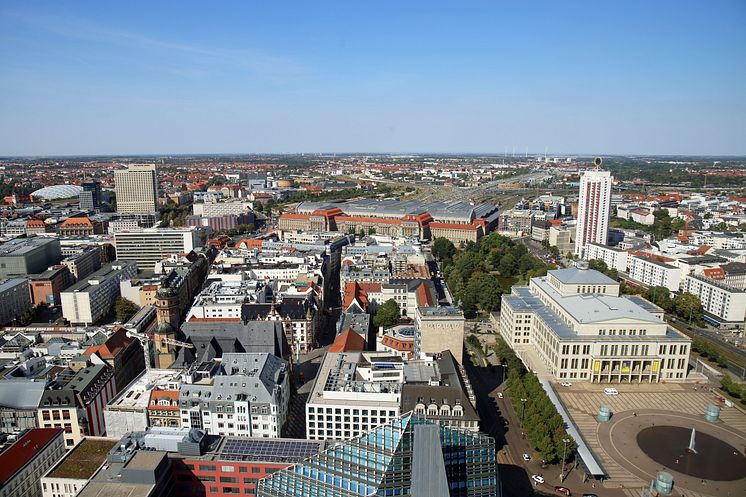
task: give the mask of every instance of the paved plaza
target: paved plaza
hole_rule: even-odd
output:
[[[606,396],[603,391],[606,385],[579,383],[568,387],[554,386],[586,442],[593,451],[610,477],[603,485],[609,488],[623,488],[628,496],[640,496],[642,487],[649,486],[658,470],[670,471],[674,478],[674,495],[690,497],[721,497],[746,495],[746,479],[724,482],[706,481],[683,474],[674,467],[666,467],[654,461],[637,446],[637,435],[640,431],[654,425],[679,426],[714,436],[738,449],[742,458],[746,444],[746,415],[737,408],[724,407],[721,411],[721,421],[712,424],[703,419],[706,406],[715,402],[715,397],[706,386],[689,384],[625,384],[613,385],[620,393],[616,396]],[[613,415],[609,422],[599,423],[596,419],[600,405],[610,406]],[[677,444],[682,441],[670,441]]]

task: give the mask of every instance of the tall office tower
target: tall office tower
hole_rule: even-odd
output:
[[[93,210],[96,208],[100,207],[101,199],[101,182],[98,180],[93,180],[82,183],[83,190],[80,195],[81,199],[81,209],[84,209],[90,206],[90,208],[85,210]],[[84,199],[85,198],[86,206],[83,205]]]
[[[606,245],[607,241],[609,218],[610,214],[612,177],[609,171],[593,170],[583,172],[580,181],[580,192],[578,206],[578,213],[575,252],[576,255],[582,257],[586,246],[591,243]]]
[[[157,211],[158,187],[155,164],[132,164],[125,170],[115,171],[115,185],[117,208],[117,212],[138,214],[143,213],[153,213]]]

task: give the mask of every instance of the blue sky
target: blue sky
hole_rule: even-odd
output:
[[[594,1],[500,2],[355,2],[185,2],[35,2],[3,0],[0,11],[0,155],[315,152],[433,152],[520,153],[548,149],[550,153],[647,154],[746,154],[746,3],[742,1]]]

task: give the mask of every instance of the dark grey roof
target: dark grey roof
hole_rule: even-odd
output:
[[[723,271],[726,275],[739,275],[746,274],[746,263],[735,262],[731,262],[722,266]]]
[[[305,319],[308,311],[316,312],[316,303],[312,297],[301,296],[303,297],[284,297],[280,303],[274,304],[275,309],[283,318],[288,317],[292,320],[301,320]],[[273,303],[247,303],[242,306],[242,319],[246,321],[265,319],[273,307]]]
[[[370,315],[366,314],[357,313],[343,312],[340,317],[337,323],[337,334],[342,333],[351,327],[356,333],[363,335],[367,340],[371,322]]]
[[[283,358],[287,357],[289,350],[282,323],[278,321],[244,321],[240,322],[218,321],[193,321],[183,323],[181,330],[184,336],[183,340],[194,345],[194,349],[182,348],[179,352],[174,367],[179,367],[190,364],[196,360],[203,361],[209,361],[216,357],[222,357],[223,353],[238,352],[248,352],[267,353]]]

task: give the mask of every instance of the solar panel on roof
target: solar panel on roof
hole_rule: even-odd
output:
[[[227,459],[238,460],[255,460],[285,462],[296,462],[312,456],[318,452],[320,444],[317,442],[278,440],[263,440],[228,438],[221,451],[221,455]]]

